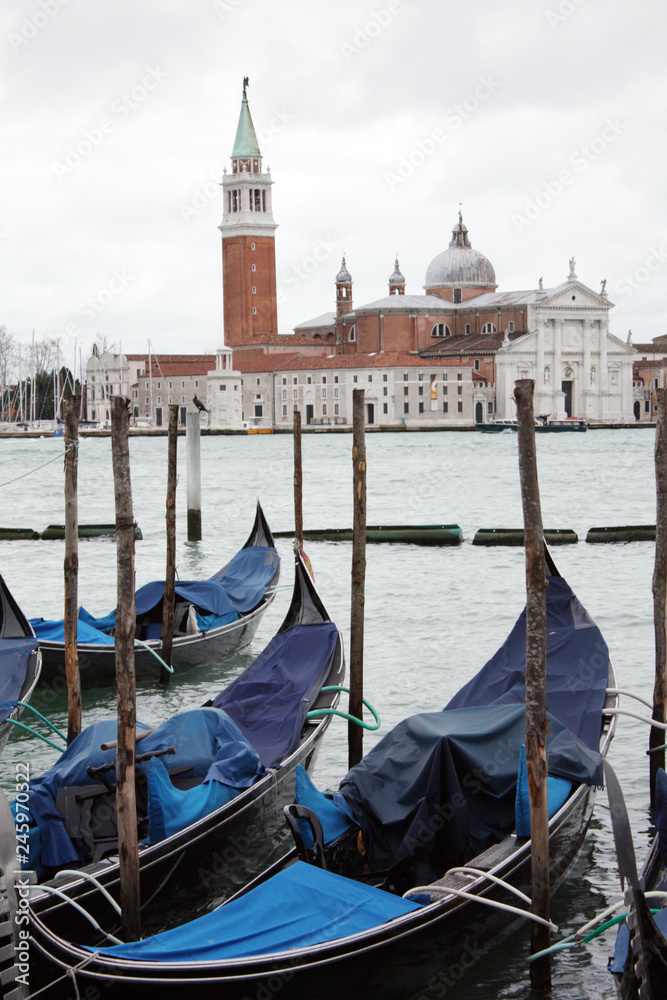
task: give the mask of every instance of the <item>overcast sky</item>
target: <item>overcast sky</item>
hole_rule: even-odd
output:
[[[566,278],[571,255],[580,279],[597,291],[606,277],[613,334],[639,342],[665,333],[667,259],[665,123],[667,11],[660,0],[472,0],[467,4],[428,0],[283,0],[11,0],[0,13],[3,183],[0,240],[2,260],[0,321],[22,341],[59,334],[66,357],[82,346],[85,358],[98,332],[128,352],[146,351],[149,337],[156,353],[213,351],[222,339],[220,176],[233,148],[244,74],[250,77],[249,102],[264,159],[274,181],[280,332],[334,307],[334,277],[345,251],[357,305],[383,296],[396,252],[410,293],[421,294],[426,266],[448,244],[460,201],[473,246],[490,257],[501,291],[557,285]]]

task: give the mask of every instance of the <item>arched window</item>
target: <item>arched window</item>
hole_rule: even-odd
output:
[[[433,337],[448,337],[451,335],[451,331],[447,325],[443,323],[438,323],[432,328],[431,335]]]
[[[482,328],[481,333],[484,334],[492,334],[497,332],[496,326],[492,323],[485,323]]]
[[[356,324],[350,328],[348,335],[348,342],[355,342],[356,340]]]

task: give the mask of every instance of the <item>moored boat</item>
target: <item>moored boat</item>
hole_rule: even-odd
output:
[[[366,525],[366,543],[395,543],[414,544],[430,546],[457,545],[461,543],[463,537],[461,527],[456,524],[432,524],[428,525]],[[328,541],[353,541],[353,530],[348,528],[328,528],[324,529],[303,529],[303,540]],[[290,532],[276,532],[274,537],[292,537],[294,533]]]
[[[309,768],[339,700],[345,669],[342,637],[327,613],[301,557],[296,554],[293,599],[280,629],[260,656],[231,685],[199,709],[187,712],[148,732],[137,743],[137,793],[140,840],[139,857],[143,924],[160,928],[180,909],[196,904],[203,913],[258,871],[285,835],[282,808],[293,799],[295,766]],[[18,852],[24,867],[39,873],[40,884],[31,891],[31,910],[75,938],[82,927],[79,905],[100,922],[111,915],[106,893],[119,896],[119,861],[113,785],[115,748],[102,749],[100,741],[115,737],[114,720],[87,727],[49,772],[31,781],[27,801],[12,803],[18,830],[31,827]],[[33,986],[45,971],[36,955]],[[147,727],[138,722],[139,737]]]
[[[39,678],[42,659],[34,633],[25,616],[12,596],[3,578],[0,575],[0,754],[3,749],[14,725],[23,711],[23,707],[30,699]]]
[[[274,599],[280,574],[280,561],[270,529],[258,501],[253,529],[243,547],[232,559],[207,581],[197,582],[177,581],[172,658],[173,671],[178,673],[230,657],[244,648],[252,641],[262,616]],[[77,626],[77,647],[82,689],[115,684],[115,611],[102,618],[96,618],[80,608]],[[159,677],[160,663],[154,654],[161,653],[162,605],[164,582],[157,581],[143,586],[136,593],[137,622],[136,628],[135,668],[137,681]],[[33,619],[32,623],[44,658],[40,685],[62,684],[65,678],[65,651],[63,623]]]
[[[525,890],[530,887],[530,839],[525,826],[525,772],[521,765],[526,632],[524,611],[502,648],[442,711],[411,717],[386,736],[343,781],[336,796],[325,796],[301,780],[301,804],[289,808],[298,846],[225,904],[205,916],[139,942],[108,946],[81,924],[78,937],[66,934],[48,910],[32,917],[32,944],[55,997],[64,996],[73,977],[79,990],[105,982],[105,995],[132,1000],[159,988],[161,998],[182,997],[189,987],[203,997],[241,998],[277,994],[294,999],[402,998],[444,981],[453,965],[473,964],[486,949],[501,942],[527,919]],[[564,580],[552,575],[547,592],[549,763],[554,779],[549,821],[551,884],[554,892],[567,876],[579,853],[591,816],[602,763],[614,732],[615,681],[605,641]]]

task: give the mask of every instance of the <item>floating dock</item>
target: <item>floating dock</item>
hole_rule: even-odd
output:
[[[460,545],[463,539],[462,529],[454,523],[444,525],[378,525],[366,527],[366,542],[371,543],[398,543],[431,546]],[[303,532],[304,540],[327,541],[351,541],[353,536],[352,529],[342,528],[330,528],[328,529],[308,529]],[[281,532],[273,532],[274,537],[294,537],[294,530]]]
[[[586,538],[586,543],[608,543],[642,541],[655,541],[656,525],[631,525],[629,526],[605,527],[593,527],[589,529]]]
[[[473,545],[490,546],[524,546],[524,529],[516,529],[492,528],[488,529],[481,528],[476,533],[473,539]],[[574,544],[578,542],[578,537],[575,531],[571,529],[544,529],[544,540],[550,545]]]

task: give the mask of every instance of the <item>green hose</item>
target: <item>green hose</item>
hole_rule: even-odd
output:
[[[371,704],[363,697],[362,701],[372,714],[375,720],[374,724],[367,723],[341,710],[330,708],[314,709],[306,713],[305,719],[320,717],[330,715],[338,716],[354,723],[364,729],[371,731],[375,731],[379,729],[381,725],[381,720],[379,714]],[[334,686],[326,686],[321,688],[321,693],[336,691],[350,693],[350,688],[343,686],[336,685]]]

